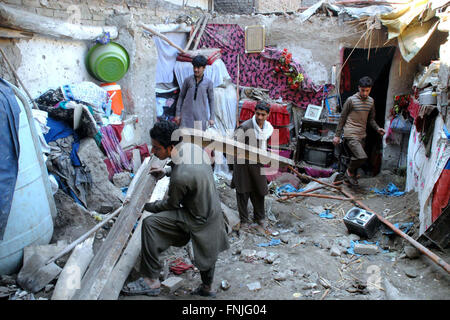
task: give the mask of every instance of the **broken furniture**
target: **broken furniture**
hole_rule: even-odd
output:
[[[321,121],[310,120],[303,118],[297,141],[296,152],[296,162],[304,161],[306,163],[324,168],[328,168],[334,161],[334,146],[332,142],[337,125],[336,123]]]

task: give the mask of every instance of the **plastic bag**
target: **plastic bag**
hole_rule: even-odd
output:
[[[391,124],[391,129],[395,131],[403,132],[405,133],[410,131],[412,124],[409,120],[404,118],[401,114],[398,114],[393,120]]]

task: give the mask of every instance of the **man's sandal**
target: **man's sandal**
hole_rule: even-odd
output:
[[[137,280],[129,283],[122,288],[122,292],[127,295],[139,295],[158,296],[160,293],[160,288],[150,288],[150,287],[145,281],[142,277]]]

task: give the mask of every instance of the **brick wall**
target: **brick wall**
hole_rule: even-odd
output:
[[[162,0],[2,0],[2,2],[14,7],[44,16],[63,20],[73,23],[84,25],[99,25],[97,26],[112,24],[107,19],[114,19],[121,15],[132,14],[142,18],[141,22],[150,23],[164,23],[168,17],[171,23],[181,12],[181,6]],[[184,12],[189,13],[190,8],[185,8]]]
[[[253,7],[257,5],[258,0],[214,0],[214,10],[219,13],[228,14],[251,14],[253,11]]]

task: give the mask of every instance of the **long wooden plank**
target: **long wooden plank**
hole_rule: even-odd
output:
[[[213,150],[213,149],[237,158],[238,159],[245,159],[259,163],[266,164],[270,164],[273,166],[279,165],[280,166],[295,166],[294,161],[285,157],[280,156],[276,153],[254,147],[219,134],[212,134],[198,129],[186,128],[181,128],[178,133],[183,137],[183,141],[193,143],[203,147],[208,147],[208,149]]]
[[[205,19],[205,15],[203,15],[203,16],[199,18],[197,22],[194,30],[192,34],[189,39],[188,43],[186,45],[184,50],[187,51],[191,45],[191,44],[197,33],[202,23],[203,19]]]
[[[113,26],[106,26],[102,27],[98,26],[89,26],[74,24],[61,20],[42,16],[23,10],[17,9],[7,5],[0,3],[0,26],[26,31],[59,38],[64,38],[78,40],[94,40],[103,34],[103,32],[110,32],[110,39],[116,39],[118,36],[118,29]]]
[[[157,166],[160,161],[155,157],[151,158],[146,158],[140,168],[133,180],[135,181],[131,196],[127,195],[123,208],[120,214],[105,240],[93,259],[81,282],[80,288],[72,298],[74,300],[97,300],[108,280],[112,270],[120,256],[136,223],[141,215],[142,208],[155,186],[156,182],[153,176],[147,173],[151,167]]]
[[[206,15],[203,22],[202,26],[197,36],[197,38],[194,45],[193,50],[197,50],[199,43],[205,29],[207,22],[209,18],[209,15]]]
[[[145,218],[151,214],[150,212],[144,211],[135,230],[122,255],[112,271],[107,283],[103,289],[99,297],[99,300],[115,300],[117,299],[124,284],[134,265],[135,265],[141,250],[141,235],[142,223]],[[166,178],[159,180],[154,189],[150,201],[151,202],[162,199],[167,191],[170,178],[166,177]]]

